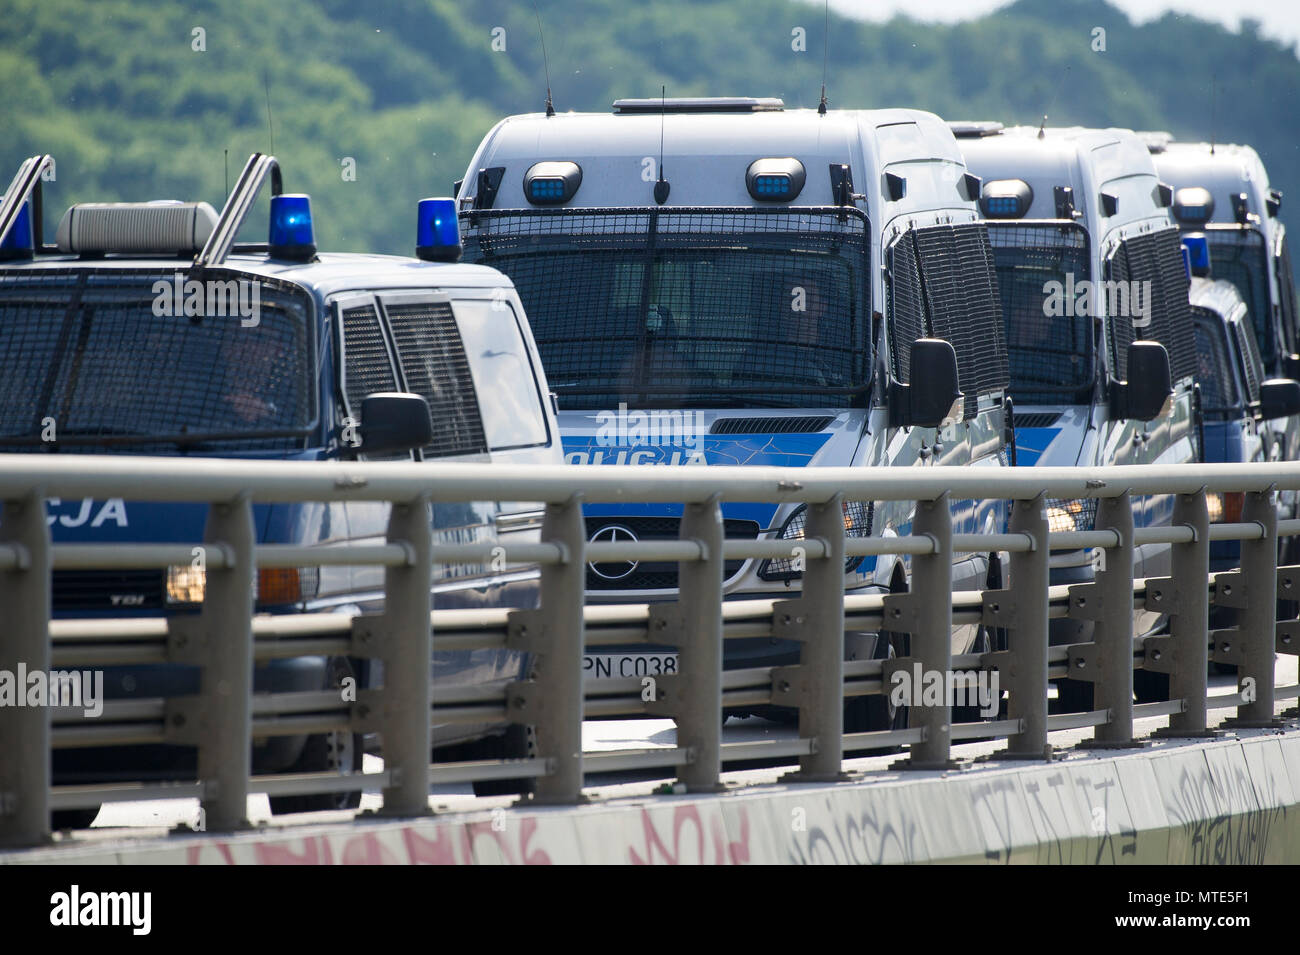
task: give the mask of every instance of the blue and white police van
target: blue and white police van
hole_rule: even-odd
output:
[[[524,310],[507,277],[483,266],[460,264],[453,199],[425,200],[418,205],[417,257],[316,253],[309,197],[282,193],[279,167],[273,157],[253,155],[220,216],[205,202],[80,203],[63,213],[53,245],[44,243],[40,177],[48,156],[25,162],[0,206],[0,452],[83,456],[87,467],[101,454],[318,461],[347,459],[560,464],[562,456],[548,388]],[[131,617],[195,613],[206,589],[203,567],[185,565],[163,570],[54,570],[52,611],[56,617]],[[202,540],[207,506],[142,500],[48,500],[48,520],[55,543],[186,542]],[[256,613],[382,610],[382,567],[261,568],[256,580]],[[254,505],[258,543],[338,546],[384,539],[388,504],[348,502]],[[55,751],[56,784],[194,777],[196,752],[189,746],[144,746]],[[439,608],[526,607],[537,601],[538,569],[436,566],[431,606]],[[434,541],[536,541],[540,531],[540,505],[482,503],[433,505]],[[360,769],[364,741],[357,734],[272,738],[253,747],[255,773]],[[382,681],[378,665],[347,658],[308,657],[270,662],[254,671],[255,693],[321,690],[352,676],[363,686]],[[525,659],[510,651],[437,652],[431,666],[435,685],[502,686],[524,675]],[[108,668],[104,693],[109,700],[181,696],[198,691],[194,668],[162,665]],[[435,745],[478,747],[463,758],[501,756],[520,731],[503,725],[434,727]],[[268,174],[272,183],[268,242],[236,245],[235,234]],[[286,812],[355,804],[356,795],[272,797],[272,810]]]
[[[978,189],[947,126],[933,114],[912,110],[841,111],[787,110],[779,99],[733,97],[617,101],[610,112],[506,117],[485,136],[457,190],[466,256],[510,275],[528,311],[558,404],[566,461],[583,464],[826,466],[999,467],[1006,463],[1003,403],[1007,369],[988,234],[976,208]],[[586,570],[589,601],[620,602],[672,599],[678,586],[675,563],[591,563]],[[584,518],[592,541],[677,538],[681,506],[634,504],[587,505]],[[803,507],[727,502],[722,509],[728,537],[801,539]],[[728,597],[782,596],[798,590],[801,571],[789,560],[746,560],[724,568]],[[844,505],[844,526],[853,537],[907,534],[913,505],[851,500]],[[602,678],[676,671],[675,654],[643,648],[589,655],[588,676]],[[906,589],[907,564],[894,557],[851,558],[845,565],[846,588],[858,593]],[[728,641],[728,668],[797,661],[797,645],[765,639]],[[956,532],[996,530],[1005,524],[1004,503],[953,502]],[[965,590],[997,582],[997,554],[957,555],[954,584]],[[855,634],[847,641],[850,658],[885,656],[900,649],[872,634]],[[987,636],[973,627],[954,631],[954,651],[987,645]],[[882,725],[896,713],[849,713],[848,725]]]
[[[1297,315],[1296,291],[1285,226],[1280,216],[1282,193],[1270,185],[1267,171],[1257,152],[1249,145],[1178,142],[1166,133],[1143,133],[1160,176],[1174,188],[1172,213],[1185,235],[1205,235],[1213,277],[1233,282],[1245,302],[1268,378],[1300,379],[1300,319]],[[1300,457],[1300,415],[1268,420],[1264,430],[1268,460],[1294,460]],[[1279,493],[1280,515],[1294,518],[1298,503],[1295,491]],[[1287,561],[1300,557],[1296,540],[1289,537],[1283,545],[1288,550]]]
[[[1196,354],[1188,301],[1188,279],[1177,228],[1169,216],[1170,189],[1160,182],[1144,142],[1129,130],[1012,127],[995,122],[952,123],[971,171],[983,179],[980,206],[987,219],[1001,296],[1018,466],[1099,466],[1190,462],[1196,459],[1194,392]],[[1048,501],[1049,526],[1054,531],[1092,530],[1095,520],[1096,500]],[[1054,585],[1092,580],[1094,554],[1076,551],[1053,553],[1051,578]],[[1171,495],[1134,498],[1135,527],[1163,525],[1172,519]],[[1170,572],[1169,545],[1141,545],[1135,549],[1134,576],[1160,576]],[[1085,642],[1092,628],[1086,621],[1052,620],[1053,643]],[[1088,703],[1091,686],[1064,680],[1060,686],[1064,705]],[[1162,624],[1159,616],[1135,612],[1135,632],[1147,634]]]

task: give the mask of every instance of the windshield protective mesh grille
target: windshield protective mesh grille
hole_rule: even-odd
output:
[[[204,282],[231,282],[237,298],[215,308],[213,295],[206,290],[197,316],[175,315],[175,279],[186,282],[186,273],[101,269],[0,271],[0,442],[6,450],[119,451],[168,454],[178,446],[202,450],[276,450],[300,447],[315,418],[314,341],[306,322],[309,305],[305,293],[291,285],[258,278],[256,301],[250,288],[237,289],[248,277],[217,271],[204,272]],[[189,295],[181,294],[182,313]]]
[[[1073,223],[990,223],[989,234],[995,263],[1009,365],[1011,394],[1019,404],[1054,404],[1086,401],[1093,382],[1090,317],[1074,307],[1078,297],[1070,291],[1090,279],[1089,244],[1086,230]]]
[[[847,407],[866,381],[869,367],[868,231],[866,218],[857,209],[671,209],[490,210],[465,213],[465,258],[498,268],[512,279],[527,312],[551,384],[565,408],[698,404],[769,407]]]
[[[1172,381],[1195,374],[1197,367],[1196,349],[1190,319],[1189,280],[1183,263],[1179,229],[1171,227],[1124,239],[1107,259],[1107,280],[1127,283],[1128,289],[1119,289],[1115,296],[1118,308],[1106,318],[1111,331],[1112,362],[1119,380],[1127,379],[1127,346],[1138,337],[1159,342],[1168,350]],[[1133,291],[1138,292],[1148,314],[1140,315],[1134,304]],[[1147,322],[1139,328],[1133,324],[1135,320]]]
[[[1256,230],[1231,227],[1205,229],[1210,251],[1211,277],[1232,282],[1247,305],[1250,320],[1260,345],[1261,357],[1269,368],[1275,363],[1277,350],[1272,327],[1268,265],[1264,237]]]

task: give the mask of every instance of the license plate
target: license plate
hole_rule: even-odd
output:
[[[678,654],[674,653],[632,652],[617,654],[588,654],[584,656],[583,670],[585,679],[609,679],[669,675],[677,673]]]

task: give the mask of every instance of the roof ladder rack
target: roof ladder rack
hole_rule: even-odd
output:
[[[249,158],[228,197],[216,225],[204,246],[193,261],[193,267],[200,269],[217,267],[223,264],[233,245],[238,231],[256,199],[269,172],[271,179],[272,196],[279,196],[283,190],[281,171],[276,157],[254,152]]]
[[[35,248],[40,249],[43,240],[42,227],[42,195],[41,188],[42,176],[46,169],[53,169],[55,165],[53,157],[49,154],[40,154],[29,158],[22,163],[0,202],[0,242],[4,241],[14,224],[23,205],[30,196],[32,200],[32,220]]]

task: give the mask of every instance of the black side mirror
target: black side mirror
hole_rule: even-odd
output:
[[[1300,380],[1300,355],[1296,354],[1285,355],[1283,362],[1283,371],[1284,377],[1292,379]]]
[[[1127,350],[1127,381],[1114,383],[1112,387],[1112,413],[1117,418],[1150,421],[1167,414],[1172,402],[1172,384],[1168,354],[1162,343],[1146,340],[1131,342]]]
[[[360,431],[361,441],[360,452],[371,456],[406,451],[429,444],[432,439],[432,428],[429,408],[424,397],[412,393],[389,392],[369,394],[362,402]]]
[[[1261,383],[1259,407],[1262,419],[1267,420],[1287,417],[1300,413],[1300,381],[1289,378],[1268,379]]]
[[[912,343],[910,353],[910,384],[906,386],[907,392],[908,424],[921,427],[937,427],[954,420],[961,420],[964,396],[959,387],[957,358],[952,345],[943,339],[917,339]]]

